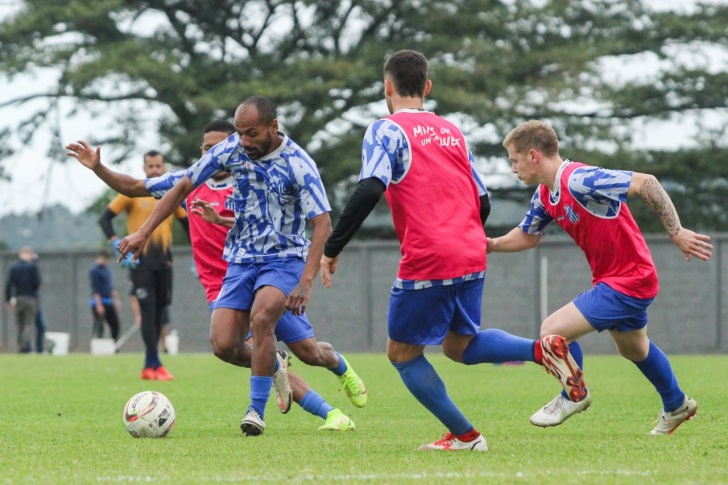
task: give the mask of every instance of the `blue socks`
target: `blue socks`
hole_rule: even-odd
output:
[[[685,396],[684,392],[679,388],[676,377],[666,356],[651,340],[647,358],[641,362],[633,362],[645,376],[654,386],[661,397],[663,402],[663,407],[666,412],[670,412],[674,411],[683,403]]]
[[[463,364],[470,365],[484,363],[500,363],[514,361],[527,361],[534,362],[534,340],[517,337],[498,329],[488,329],[477,333],[463,352],[462,358]]]
[[[147,352],[145,358],[145,363],[144,367],[149,368],[156,369],[162,366],[162,364],[160,360],[157,351],[153,352]]]
[[[579,367],[582,371],[584,370],[583,363],[583,353],[581,348],[577,341],[575,341],[569,344],[569,349],[570,353]],[[572,400],[564,390],[561,390],[561,395],[568,400]]]
[[[299,403],[302,408],[309,413],[320,417],[325,420],[329,412],[334,409],[334,408],[327,403],[318,393],[313,390],[309,390],[304,396]]]
[[[337,367],[330,369],[335,375],[340,376],[344,375],[347,369],[346,363],[345,362],[342,356],[337,352],[335,352],[339,359],[339,363]]]
[[[398,371],[405,385],[417,400],[441,421],[450,432],[456,435],[461,435],[473,430],[473,426],[454,403],[448,395],[444,384],[435,370],[422,353],[417,357],[409,361],[401,363],[392,363]]]
[[[250,395],[251,402],[250,406],[260,415],[261,419],[264,419],[264,414],[266,405],[269,398],[270,392],[273,382],[273,378],[265,376],[251,376],[250,381]]]

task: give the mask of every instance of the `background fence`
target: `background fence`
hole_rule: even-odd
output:
[[[728,268],[728,262],[722,255],[728,240],[728,235],[713,236],[714,258],[708,263],[697,260],[686,263],[680,253],[666,236],[652,236],[647,238],[660,278],[661,291],[650,309],[650,337],[669,353],[720,353],[728,351],[728,290],[722,277]],[[570,239],[552,237],[546,239],[534,250],[521,253],[490,255],[483,299],[482,326],[502,329],[520,336],[537,338],[542,318],[592,286],[589,268],[583,255]],[[326,290],[317,281],[308,313],[318,339],[332,342],[341,351],[384,352],[386,344],[386,315],[390,288],[395,277],[400,256],[397,242],[352,243],[345,251],[331,289]],[[38,263],[42,276],[41,305],[45,312],[49,331],[67,332],[71,334],[70,350],[89,352],[93,318],[88,303],[90,292],[88,273],[96,253],[85,251],[40,253]],[[189,270],[192,260],[190,248],[175,249],[174,299],[171,309],[171,325],[180,334],[180,352],[209,352],[209,312],[202,287]],[[3,305],[0,323],[0,351],[16,352],[16,328],[14,316]],[[124,304],[121,314],[123,331],[131,326],[132,318],[128,298],[126,270],[113,264],[115,282]],[[607,335],[592,334],[580,340],[587,353],[615,353],[613,343]],[[0,253],[0,270],[4,280],[17,255],[13,253]],[[143,347],[140,336],[134,336],[121,351],[141,351]]]

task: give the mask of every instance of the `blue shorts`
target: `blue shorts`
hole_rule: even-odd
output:
[[[604,283],[598,283],[594,288],[579,295],[573,302],[590,324],[599,332],[606,330],[629,331],[644,328],[648,323],[647,308],[655,298],[642,299],[629,296],[615,290]]]
[[[440,345],[449,331],[464,335],[474,335],[480,330],[480,324],[484,279],[476,279],[450,285],[439,285],[417,290],[392,288],[387,316],[389,337],[397,342],[421,345]]]
[[[211,311],[216,308],[228,308],[247,312],[251,310],[255,293],[261,286],[272,286],[279,289],[287,296],[297,286],[306,263],[298,258],[286,258],[270,261],[229,264],[227,273],[223,280],[223,284],[217,299],[210,303]],[[287,310],[277,324],[275,331],[277,339],[287,343],[291,343],[313,337],[314,333],[306,315],[296,316]]]

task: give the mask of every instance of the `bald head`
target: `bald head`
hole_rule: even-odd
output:
[[[258,123],[263,124],[271,124],[276,118],[276,114],[274,104],[268,99],[261,96],[253,96],[246,99],[240,104],[236,110],[235,117],[237,119],[239,115],[242,116],[250,115],[255,116]]]
[[[281,139],[278,135],[278,124],[273,103],[265,97],[259,96],[253,96],[243,101],[236,110],[234,120],[235,128],[241,139],[241,144],[247,155],[254,160],[262,157],[277,149],[281,143]]]

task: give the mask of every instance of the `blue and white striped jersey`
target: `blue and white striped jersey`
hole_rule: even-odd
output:
[[[160,176],[152,178],[145,179],[145,185],[147,189],[153,197],[160,199],[180,181],[187,173],[186,169],[167,172]]]
[[[291,257],[306,259],[310,243],[305,236],[306,220],[326,213],[331,210],[323,184],[316,164],[305,151],[283,133],[278,133],[282,140],[281,146],[273,152],[257,160],[250,159],[244,152],[239,135],[235,133],[211,149],[196,163],[185,171],[196,188],[220,171],[225,170],[233,175],[233,193],[230,207],[235,213],[235,224],[228,234],[223,256],[226,261],[233,263],[268,260]],[[175,183],[176,172],[170,172],[164,184]],[[164,185],[158,187],[148,183],[147,187],[153,194]]]
[[[391,183],[397,183],[405,176],[411,164],[412,155],[405,132],[395,123],[387,119],[380,119],[369,126],[364,138],[362,149],[362,168],[360,173],[359,180],[370,178],[379,178],[387,187]],[[468,142],[467,150],[471,166],[471,170],[480,196],[485,195],[488,191],[478,171],[474,157]]]
[[[569,178],[568,183],[568,190],[579,204],[592,214],[600,218],[611,219],[618,217],[621,203],[626,202],[633,172],[629,171],[614,170],[591,166],[576,168]],[[531,208],[519,226],[526,234],[537,235],[543,235],[546,228],[553,220],[540,198],[540,185],[533,196],[531,202]],[[571,160],[566,159],[557,172],[554,190],[549,197],[552,204],[557,204],[560,198],[560,182],[563,170]]]

